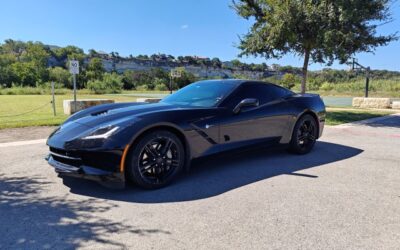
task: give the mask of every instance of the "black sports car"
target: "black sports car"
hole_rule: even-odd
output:
[[[50,151],[47,161],[62,176],[75,176],[104,182],[113,185],[124,184],[126,178],[144,188],[159,188],[171,182],[184,168],[188,168],[192,159],[223,151],[257,144],[264,145],[286,145],[291,152],[302,154],[308,153],[313,147],[317,138],[322,134],[325,117],[325,105],[318,95],[310,94],[298,95],[289,90],[273,84],[255,81],[237,80],[209,80],[196,82],[185,87],[157,103],[121,103],[100,105],[83,110],[73,115],[51,134],[47,141]]]

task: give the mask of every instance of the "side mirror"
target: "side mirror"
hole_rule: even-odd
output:
[[[243,100],[233,109],[233,111],[236,115],[237,114],[243,109],[241,108],[248,107],[255,107],[259,106],[259,101],[257,99],[253,98],[247,98]]]

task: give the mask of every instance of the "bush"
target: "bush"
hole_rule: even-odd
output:
[[[55,68],[50,68],[48,69],[49,73],[49,79],[50,81],[54,81],[57,84],[61,84],[62,87],[70,88],[74,87],[72,85],[72,79],[71,75],[69,71],[60,67],[53,67]]]
[[[322,82],[320,82],[314,79],[310,79],[308,83],[307,84],[307,90],[314,91],[319,90],[322,84]]]
[[[334,84],[326,82],[324,82],[319,89],[321,90],[328,91],[333,90],[334,88]]]
[[[168,82],[167,82],[163,79],[159,78],[155,78],[152,82],[152,86],[153,85],[155,90],[164,91],[168,90],[168,88],[166,84],[168,84]]]
[[[108,94],[121,93],[123,85],[122,81],[122,77],[120,76],[116,73],[105,73],[103,79],[104,80],[92,80],[87,83],[87,88],[96,94]]]
[[[164,84],[156,84],[154,89],[160,91],[167,91],[168,89],[166,85]]]
[[[148,85],[139,85],[141,86],[137,86],[136,89],[138,91],[148,91],[149,90],[147,86]]]
[[[299,82],[299,79],[294,74],[290,73],[285,73],[282,78],[280,82],[280,85],[286,88],[290,89],[294,87],[297,82]]]
[[[42,95],[47,94],[47,95],[51,94],[51,89],[46,87],[14,87],[10,88],[6,88],[0,89],[0,95]],[[60,95],[71,93],[71,90],[63,88],[56,88],[55,90],[55,94]]]

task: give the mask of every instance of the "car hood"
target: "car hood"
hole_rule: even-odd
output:
[[[177,106],[161,102],[157,103],[152,103],[134,104],[126,106],[121,107],[112,105],[108,105],[105,109],[98,109],[88,113],[84,116],[74,120],[74,122],[78,123],[87,127],[96,127],[103,124],[107,124],[111,122],[118,122],[118,120],[125,120],[131,118],[139,117],[144,114],[169,110],[181,109],[182,107]]]

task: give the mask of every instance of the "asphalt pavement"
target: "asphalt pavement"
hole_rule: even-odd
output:
[[[0,249],[221,249],[399,249],[400,243],[400,114],[364,123],[326,127],[323,136],[310,154],[302,156],[289,154],[281,150],[264,150],[222,155],[195,162],[190,172],[185,174],[169,187],[153,191],[146,191],[130,186],[123,190],[109,190],[92,181],[72,179],[61,180],[43,159],[47,151],[43,138],[31,137],[27,143],[3,139],[0,145]]]

